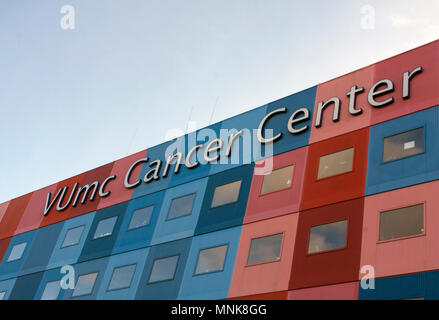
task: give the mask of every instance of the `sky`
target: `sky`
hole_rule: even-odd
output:
[[[0,203],[121,158],[168,140],[172,132],[191,131],[225,119],[424,44],[439,38],[439,0],[336,1],[254,0],[98,0],[0,0],[0,178]],[[63,29],[61,21],[66,14],[60,11],[65,4],[74,8],[74,29]]]

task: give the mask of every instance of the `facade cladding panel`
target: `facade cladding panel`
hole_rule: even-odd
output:
[[[272,102],[241,114],[0,204],[0,299],[239,299],[264,300],[339,299],[439,299],[439,268],[436,212],[439,205],[436,194],[439,189],[439,150],[436,145],[439,135],[439,40]],[[75,275],[66,287],[59,282],[73,270]]]

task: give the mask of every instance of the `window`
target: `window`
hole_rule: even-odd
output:
[[[382,161],[386,162],[399,159],[418,154],[424,152],[424,127],[412,130],[384,138],[383,149],[383,157]]]
[[[41,300],[55,300],[57,299],[61,288],[60,285],[60,281],[53,281],[51,282],[47,282],[43,293],[41,297]]]
[[[236,202],[238,200],[241,183],[241,180],[222,185],[215,188],[214,194],[211,206],[211,208],[217,207],[223,205],[230,203]]]
[[[416,205],[398,209],[386,211],[380,213],[380,222],[379,239],[380,241],[422,234],[424,233],[424,205],[422,204]]]
[[[152,214],[154,208],[153,206],[149,206],[149,207],[142,208],[134,211],[129,225],[128,230],[136,229],[149,224]]]
[[[98,272],[94,272],[96,273],[92,273],[79,276],[74,290],[71,297],[75,297],[87,295],[91,294],[98,274]]]
[[[3,300],[5,296],[6,292],[7,291],[3,291],[1,292],[0,293],[0,300]]]
[[[346,245],[347,229],[348,220],[340,221],[311,227],[310,234],[308,250],[308,254],[337,249],[345,248]]]
[[[25,249],[27,245],[26,241],[25,243],[18,244],[13,247],[9,256],[7,260],[7,262],[9,262],[21,259],[22,256]]]
[[[276,261],[280,259],[281,245],[282,244],[283,232],[278,234],[273,235],[252,239],[251,242],[250,249],[248,258],[247,263],[248,265],[260,263],[265,262]]]
[[[223,245],[221,246],[204,249],[199,251],[198,260],[195,272],[196,275],[218,271],[222,271],[224,265],[225,257],[228,245]]]
[[[102,220],[98,223],[94,237],[94,239],[100,238],[112,235],[113,229],[117,219],[117,216]]]
[[[343,173],[347,172],[352,171],[353,167],[353,162],[354,148],[350,148],[345,150],[326,155],[320,157],[319,161],[318,174],[317,179],[321,179]]]
[[[109,284],[107,291],[122,289],[130,287],[132,278],[135,270],[136,268],[136,264],[131,264],[133,265],[128,265],[120,267],[115,268],[113,271],[112,277]]]
[[[65,248],[66,247],[75,245],[79,243],[81,236],[85,226],[80,226],[68,230],[68,231],[62,244],[61,248]]]
[[[272,192],[288,188],[291,186],[294,166],[291,165],[286,167],[274,170],[264,175],[260,194],[263,195]]]
[[[170,206],[167,218],[167,220],[173,219],[191,214],[192,209],[194,200],[195,198],[195,193],[188,195],[173,199]]]
[[[161,281],[172,280],[174,276],[177,264],[179,257],[178,255],[174,256],[155,260],[153,266],[148,283],[152,283]]]

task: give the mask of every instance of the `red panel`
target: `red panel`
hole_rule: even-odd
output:
[[[1,262],[9,246],[10,240],[11,242],[12,237],[8,238],[2,239],[0,241],[0,262]]]
[[[291,186],[287,189],[269,193],[261,196],[260,193],[264,176],[262,172],[253,176],[248,203],[244,219],[244,224],[274,217],[295,212],[298,212],[301,198],[303,182],[305,170],[308,147],[307,147],[280,154],[273,157],[273,170],[285,167],[293,164],[294,166]],[[261,171],[256,164],[255,172]]]
[[[380,99],[394,98],[394,102],[387,106],[380,108],[373,108],[371,118],[371,125],[399,117],[435,106],[439,104],[439,97],[437,90],[439,87],[439,40],[401,54],[383,61],[376,64],[374,82],[386,79],[391,79],[394,84],[395,91],[382,96]],[[410,99],[402,99],[402,77],[404,72],[411,71],[420,66],[423,66],[423,72],[414,76],[410,82]]]
[[[360,197],[364,195],[367,169],[367,160],[369,127],[350,133],[313,144],[309,148],[302,200],[300,210],[301,211],[316,207]],[[326,155],[347,149],[354,146],[353,170],[349,172],[317,180],[318,169],[320,157]]]
[[[346,283],[310,288],[295,290],[288,292],[288,300],[358,300],[359,281],[355,282]]]
[[[11,201],[6,201],[8,202],[1,203],[0,206],[0,223],[5,213],[10,202]]]
[[[300,212],[294,251],[294,255],[290,283],[290,289],[297,289],[346,282],[352,282],[358,280],[361,253],[362,227],[364,203],[364,198],[353,200]],[[347,243],[346,248],[311,254],[308,254],[309,237],[311,227],[338,221],[344,220],[348,218]]]
[[[228,299],[230,300],[287,300],[288,292],[289,291],[283,291],[279,292],[275,292],[262,294],[245,296],[232,298]]]
[[[130,189],[126,189],[124,186],[124,182],[125,176],[128,170],[134,162],[146,156],[147,151],[144,150],[119,160],[115,161],[110,175],[116,175],[116,179],[112,180],[108,183],[108,187],[107,190],[112,191],[110,195],[100,200],[97,209],[100,209],[117,204],[130,200],[134,188]],[[140,174],[142,165],[139,165],[132,171],[131,178],[133,182]]]
[[[28,203],[33,193],[29,193],[22,196],[11,200],[4,214],[0,224],[0,239],[8,238],[13,236]]]
[[[78,199],[76,206],[71,208],[68,215],[69,219],[77,216],[95,211],[97,208],[101,198],[99,196],[97,190],[93,201],[90,201],[90,197],[94,189],[94,188],[89,191],[86,201],[82,205],[81,202],[84,192],[84,190]],[[114,162],[105,165],[97,168],[90,171],[86,172],[84,179],[82,181],[80,186],[83,186],[87,184],[91,184],[96,181],[98,181],[100,186],[103,181],[108,177],[111,176],[111,171],[113,167]],[[108,186],[106,189],[111,190]],[[108,197],[112,196],[111,192]],[[109,186],[111,182],[109,182],[108,185]]]

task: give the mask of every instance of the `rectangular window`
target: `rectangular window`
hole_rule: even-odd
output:
[[[68,230],[68,231],[62,244],[61,248],[63,248],[75,245],[79,243],[81,236],[85,226],[83,224],[82,226],[76,227]]]
[[[347,231],[348,220],[340,221],[311,227],[310,232],[309,244],[308,249],[308,254],[344,248],[346,247],[346,243]]]
[[[7,262],[15,261],[21,259],[22,256],[25,249],[27,245],[26,241],[25,243],[18,244],[13,247],[9,256],[7,260]]]
[[[178,218],[184,216],[189,215],[191,214],[194,201],[195,197],[195,193],[194,193],[187,195],[173,199],[170,206],[167,218],[167,220]]]
[[[260,194],[263,195],[272,192],[280,190],[289,188],[291,186],[293,173],[294,165],[291,165],[286,167],[274,170],[264,175]]]
[[[352,171],[353,167],[353,162],[354,148],[350,148],[345,150],[326,155],[320,157],[319,161],[318,174],[317,179],[321,179],[332,176]]]
[[[161,282],[159,281],[173,280],[178,261],[179,255],[168,257],[155,260],[153,266],[148,283]]]
[[[113,217],[101,220],[98,224],[94,235],[94,239],[100,238],[112,235],[113,230],[117,219],[117,215]]]
[[[387,137],[384,138],[383,149],[383,162],[386,162],[399,159],[418,154],[424,152],[424,127]]]
[[[247,262],[248,265],[279,260],[280,258],[281,248],[283,233],[257,238],[252,239],[251,242],[249,254]]]
[[[152,214],[154,207],[155,206],[150,206],[148,207],[142,208],[134,211],[129,225],[128,230],[139,228],[144,226],[149,225]]]
[[[122,289],[130,287],[132,278],[134,274],[136,268],[136,264],[131,264],[133,265],[128,265],[120,267],[115,268],[113,271],[112,277],[111,279],[107,290],[109,291]]]
[[[386,211],[380,213],[380,221],[379,240],[381,241],[404,237],[422,234],[424,233],[424,203],[416,205],[398,209]]]
[[[212,202],[211,207],[212,208],[231,203],[235,202],[238,200],[241,183],[241,180],[222,185],[215,188],[214,194]]]
[[[196,275],[201,274],[219,271],[222,271],[224,265],[225,257],[228,245],[224,245],[205,249],[199,251],[198,260],[195,272]]]
[[[72,294],[72,297],[76,297],[80,296],[89,295],[92,293],[94,285],[95,282],[98,274],[98,272],[94,272],[96,273],[92,273],[79,276],[74,290]]]
[[[60,285],[60,281],[53,281],[51,282],[47,282],[43,293],[41,297],[41,300],[55,300],[57,299],[61,288]]]

